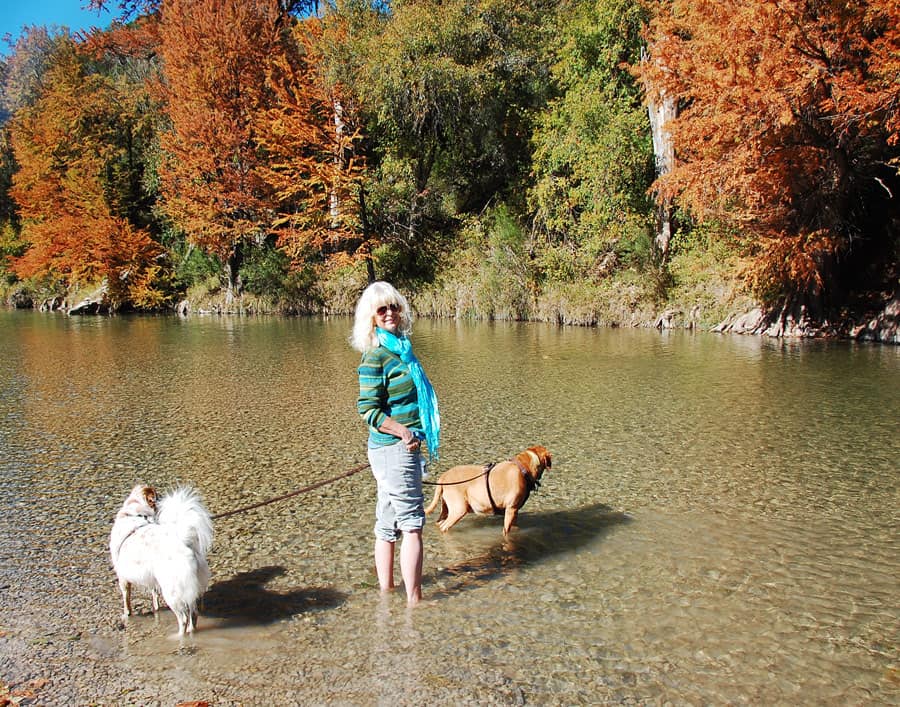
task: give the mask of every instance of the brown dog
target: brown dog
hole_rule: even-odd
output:
[[[531,446],[510,460],[487,466],[467,465],[456,466],[446,471],[438,478],[435,496],[425,511],[426,515],[432,513],[440,502],[442,507],[437,524],[442,532],[446,532],[470,511],[481,514],[490,513],[505,515],[503,532],[506,536],[516,521],[518,512],[527,499],[532,490],[536,488],[545,469],[551,469],[551,453],[544,446]]]

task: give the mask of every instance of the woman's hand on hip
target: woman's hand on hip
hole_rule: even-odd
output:
[[[412,452],[418,450],[421,445],[421,440],[415,436],[413,432],[407,428],[401,438],[408,451]]]
[[[379,431],[385,432],[393,435],[399,438],[410,452],[420,449],[421,445],[421,440],[417,438],[413,431],[404,425],[388,417],[383,422],[379,427]]]

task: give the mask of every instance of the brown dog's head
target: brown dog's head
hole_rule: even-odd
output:
[[[145,516],[152,516],[156,514],[157,508],[157,492],[153,487],[145,485],[138,485],[134,487],[117,515],[119,517],[144,515]]]
[[[532,474],[535,480],[540,480],[544,470],[552,468],[552,459],[550,451],[543,446],[537,445],[528,448],[516,456],[516,459],[524,465]]]

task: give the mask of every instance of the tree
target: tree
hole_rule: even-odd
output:
[[[33,103],[17,110],[11,122],[12,143],[18,168],[10,191],[18,207],[26,250],[12,265],[20,278],[61,278],[67,286],[94,285],[106,281],[114,307],[129,302],[141,307],[156,307],[166,296],[159,279],[162,269],[158,259],[162,251],[146,230],[129,222],[128,213],[134,200],[134,177],[128,166],[133,164],[134,117],[122,111],[122,98],[105,75],[89,71],[87,59],[77,52],[74,42],[68,39],[57,47],[42,78],[42,88]]]
[[[358,152],[359,133],[355,113],[338,84],[331,84],[326,77],[322,53],[326,33],[344,32],[340,20],[324,24],[319,19],[311,18],[293,25],[293,41],[284,52],[273,56],[268,75],[268,84],[273,96],[272,106],[260,115],[258,123],[261,144],[269,158],[260,171],[275,191],[279,215],[273,226],[280,246],[296,265],[310,258],[325,255],[336,261],[368,253],[358,247],[362,244],[358,202],[365,168],[364,159]]]
[[[605,271],[599,264],[633,249],[636,242],[647,238],[652,208],[647,192],[654,176],[648,121],[642,103],[642,92],[627,67],[639,61],[646,13],[639,3],[631,0],[590,0],[574,4],[559,25],[563,28],[555,52],[554,76],[560,94],[540,116],[533,143],[535,184],[529,195],[537,224],[552,249],[567,251],[579,262],[579,274]]]
[[[20,108],[31,105],[38,99],[43,87],[44,76],[49,67],[53,56],[62,46],[70,41],[69,35],[60,31],[50,31],[44,27],[31,26],[26,28],[12,47],[12,51],[4,63],[2,99],[0,109],[7,117]]]
[[[126,22],[140,17],[158,13],[164,3],[164,0],[118,0],[117,5],[120,11],[120,22]],[[286,14],[313,14],[318,10],[319,0],[279,0],[279,8]],[[88,0],[87,8],[99,11],[107,9],[110,4],[109,0]]]
[[[527,174],[531,115],[546,91],[546,67],[539,55],[545,25],[540,20],[554,5],[540,0],[429,2],[393,2],[388,11],[382,3],[342,2],[333,9],[348,25],[347,41],[326,53],[330,71],[349,90],[355,112],[360,116],[368,175],[361,200],[361,219],[371,237],[380,239],[383,264],[394,262],[392,275],[410,274],[426,275],[445,247],[457,213],[478,212],[496,198],[520,198],[522,177]]]
[[[259,145],[256,118],[271,105],[265,85],[270,56],[278,52],[286,19],[277,0],[171,0],[163,4],[160,34],[165,83],[163,87],[171,129],[163,134],[161,141],[164,158],[159,170],[166,212],[191,242],[219,258],[225,270],[228,298],[240,291],[239,271],[246,249],[262,241],[274,216],[274,192],[260,172],[268,157]]]
[[[678,99],[682,113],[669,125],[675,143],[676,167],[657,182],[662,194],[676,199],[700,218],[721,220],[742,234],[752,263],[747,274],[757,293],[769,301],[803,302],[817,307],[840,304],[847,292],[878,271],[879,281],[896,266],[900,141],[900,84],[896,79],[900,65],[900,7],[890,0],[808,1],[662,0],[652,3],[656,12],[648,36],[656,61],[646,62],[641,71],[650,86]]]

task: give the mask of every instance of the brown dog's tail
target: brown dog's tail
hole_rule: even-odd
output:
[[[436,509],[442,498],[442,485],[438,484],[435,488],[435,494],[430,504],[426,507],[424,511],[426,515],[430,514]]]

